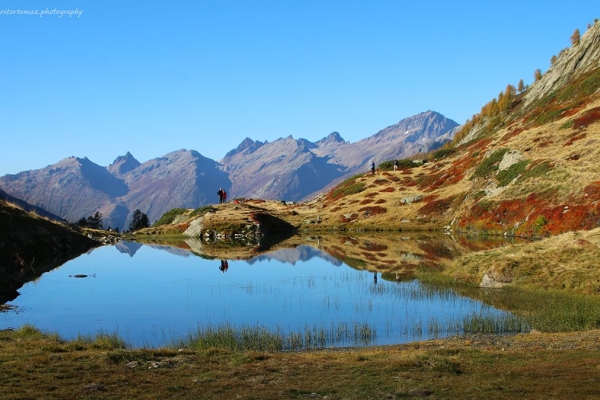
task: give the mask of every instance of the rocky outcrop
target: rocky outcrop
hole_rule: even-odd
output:
[[[593,26],[584,33],[578,43],[562,50],[556,60],[540,79],[533,84],[528,90],[524,99],[525,106],[547,95],[557,88],[563,86],[568,82],[578,76],[598,68],[598,61],[600,58],[600,23],[596,22]]]

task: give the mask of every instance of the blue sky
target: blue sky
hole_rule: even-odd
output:
[[[0,0],[0,176],[45,167],[69,156],[86,157],[104,167],[129,150],[141,163],[182,148],[195,150],[218,161],[246,137],[263,141],[289,136],[316,141],[337,130],[347,141],[356,142],[402,119],[432,109],[462,124],[509,84],[532,83],[535,69],[547,70],[551,57],[570,44],[570,37],[576,28],[583,32],[600,14],[594,1],[403,1],[251,1],[195,1],[153,2],[81,0]],[[44,16],[17,14],[15,10],[40,10],[48,12]],[[60,15],[61,9],[73,13]]]

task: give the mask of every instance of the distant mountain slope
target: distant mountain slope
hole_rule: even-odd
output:
[[[451,141],[458,124],[438,113],[432,111],[428,111],[405,119],[378,132],[374,135],[354,143],[347,142],[336,132],[314,143],[305,139],[283,138],[270,143],[253,142],[250,138],[245,140],[233,151],[229,152],[221,162],[232,181],[232,192],[234,196],[290,200],[297,201],[323,190],[334,181],[361,171],[366,171],[371,160],[377,163],[432,150],[440,147],[445,143]]]
[[[124,229],[134,210],[138,209],[147,214],[152,223],[168,210],[175,208],[194,208],[217,202],[216,192],[221,187],[228,192],[230,198],[241,197],[297,201],[322,191],[334,182],[366,168],[371,159],[380,162],[436,148],[451,138],[457,124],[438,113],[429,111],[406,119],[356,143],[345,142],[337,131],[314,143],[305,139],[281,138],[269,143],[246,139],[227,154],[220,163],[207,158],[193,150],[181,150],[141,163],[130,153],[117,157],[111,165],[102,167],[85,158],[70,157],[46,168],[0,177],[0,187],[9,194],[73,222],[98,212],[102,213],[105,227]]]
[[[0,187],[13,196],[47,210],[71,222],[75,222],[98,211],[102,213],[105,227],[124,229],[133,211],[138,209],[147,214],[151,220],[155,220],[168,210],[179,207],[195,208],[214,201],[219,186],[230,188],[230,182],[226,174],[219,169],[219,164],[194,151],[179,150],[141,164],[130,154],[118,158],[108,167],[102,167],[85,158],[70,157],[43,169],[23,172],[15,175],[7,175],[0,178]]]

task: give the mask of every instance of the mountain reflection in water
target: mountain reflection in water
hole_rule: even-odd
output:
[[[104,246],[70,261],[22,287],[20,296],[11,303],[9,311],[0,313],[0,329],[31,324],[69,339],[101,332],[118,334],[133,346],[159,346],[168,344],[202,326],[260,326],[274,331],[301,332],[311,329],[337,329],[355,326],[367,327],[371,333],[367,342],[348,335],[328,344],[336,346],[390,344],[424,339],[456,333],[458,322],[469,316],[507,314],[478,301],[462,297],[450,290],[430,287],[412,279],[410,274],[418,267],[437,267],[439,262],[474,248],[492,246],[492,242],[476,244],[449,236],[428,237],[421,235],[335,235],[315,237],[295,236],[281,242],[272,241],[270,248],[252,243],[213,243],[191,239],[180,242],[149,243],[121,242],[114,246]]]

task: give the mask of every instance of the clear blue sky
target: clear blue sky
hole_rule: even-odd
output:
[[[535,69],[547,70],[551,57],[570,44],[570,37],[576,28],[583,33],[600,13],[597,3],[589,0],[555,1],[332,1],[325,0],[229,1],[188,1],[0,0],[0,175],[45,167],[69,156],[85,157],[104,167],[129,150],[141,163],[182,148],[193,149],[218,161],[246,137],[263,141],[288,136],[316,141],[335,131],[353,143],[418,112],[434,110],[462,124],[509,84],[532,83]],[[15,14],[13,10],[41,10],[83,12],[79,15],[48,14],[43,16]]]

